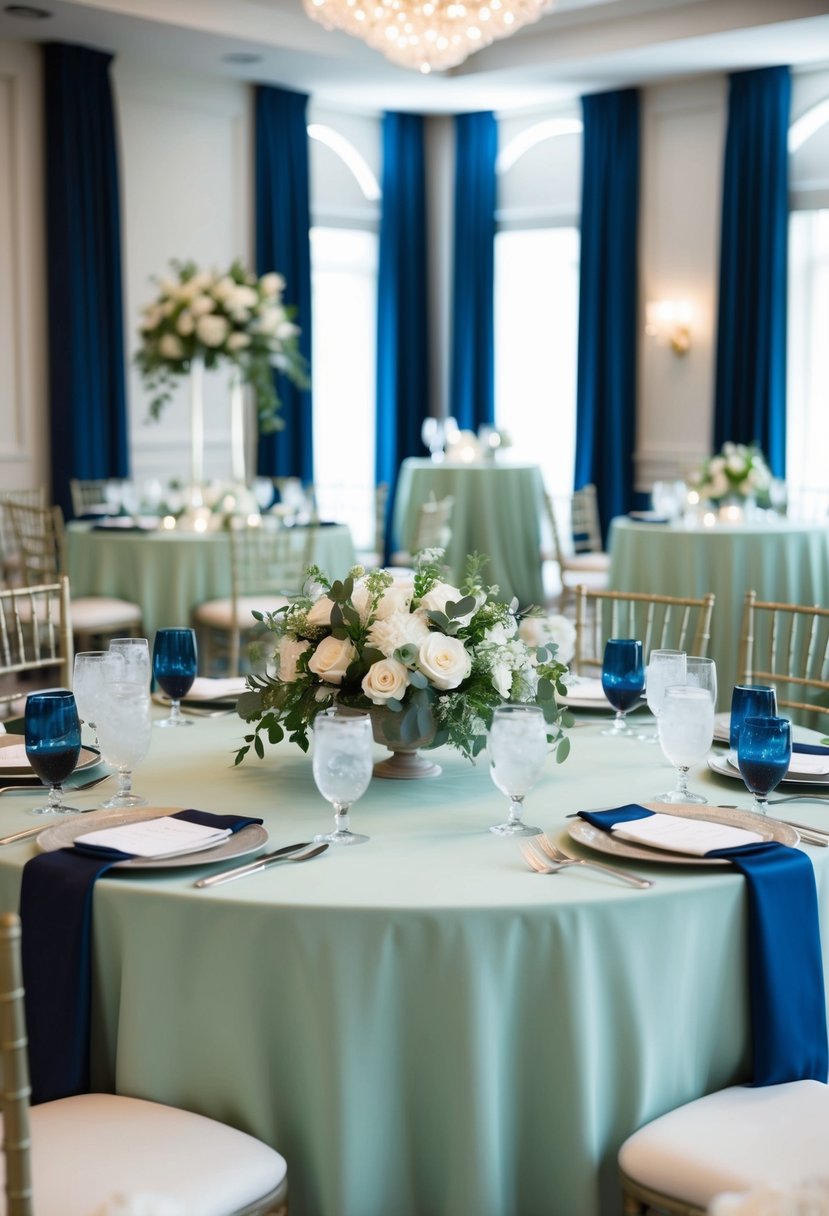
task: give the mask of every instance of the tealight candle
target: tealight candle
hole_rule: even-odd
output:
[[[703,517],[703,523],[705,527],[712,527],[716,526],[717,518],[713,512],[706,512]]]
[[[176,526],[176,520],[174,516],[170,515],[165,515],[161,521],[161,527],[165,530],[174,530]]]

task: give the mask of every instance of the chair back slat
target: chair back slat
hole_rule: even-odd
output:
[[[805,725],[819,725],[829,712],[829,608],[757,600],[756,591],[748,590],[744,598],[738,676],[739,683],[767,683],[776,687],[778,711],[788,711]]]
[[[3,1152],[5,1160],[6,1216],[33,1216],[30,1152],[29,1108],[30,1094],[20,949],[21,929],[19,916],[8,913],[0,916],[0,1052],[2,1063]]]
[[[62,575],[55,583],[26,587],[18,587],[0,590],[0,677],[7,677],[0,688],[0,705],[16,701],[29,690],[18,681],[7,679],[31,671],[56,670],[58,680],[63,687],[71,687],[73,653],[69,585],[68,579]]]
[[[576,643],[572,670],[579,675],[594,674],[601,669],[605,642],[612,636],[641,639],[646,663],[653,649],[676,649],[702,656],[707,654],[711,633],[711,623],[715,598],[712,592],[700,598],[685,598],[654,594],[590,590],[584,586],[576,588]]]

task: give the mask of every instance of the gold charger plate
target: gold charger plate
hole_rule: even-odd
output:
[[[29,762],[21,765],[5,765],[0,762],[0,783],[6,777],[27,777],[32,778],[36,776]],[[85,770],[101,762],[101,755],[96,749],[84,746],[80,750],[78,761],[73,771]],[[21,735],[5,734],[0,736],[0,749],[15,746],[25,746],[25,737]]]
[[[36,841],[42,851],[47,852],[73,846],[76,836],[104,828],[110,828],[176,813],[184,808],[177,807],[141,807],[137,808],[101,810],[71,816],[45,829],[37,836]],[[196,852],[186,853],[176,857],[152,858],[136,858],[117,862],[113,868],[122,869],[156,869],[213,864],[214,862],[243,857],[259,850],[267,843],[268,834],[263,825],[251,824],[228,837],[218,845]]]
[[[578,818],[568,825],[568,833],[572,839],[588,848],[618,857],[659,864],[702,866],[723,866],[731,864],[724,858],[709,858],[671,852],[629,842],[593,826],[585,820]],[[792,846],[800,842],[798,832],[788,825],[751,811],[694,804],[674,804],[640,803],[644,809],[689,818],[724,824],[759,833],[765,841],[773,841]]]

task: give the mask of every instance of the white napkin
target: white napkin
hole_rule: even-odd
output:
[[[25,748],[25,744],[13,744],[8,746],[0,748],[0,767],[17,767],[28,766],[30,762],[26,754]]]
[[[581,700],[588,700],[600,703],[607,703],[607,701],[600,678],[578,678],[567,687],[567,696],[560,699],[566,702],[570,697]]]
[[[665,814],[657,812],[648,817],[615,825],[612,829],[613,834],[627,840],[668,851],[701,856],[713,850],[736,847],[761,842],[764,838],[757,833],[729,825]]]
[[[829,774],[829,756],[809,753],[792,753],[788,773],[815,775],[824,775]]]
[[[168,816],[156,818],[90,832],[75,837],[75,842],[116,849],[142,857],[155,858],[180,855],[212,848],[219,844],[231,834],[229,829],[215,829]]]
[[[217,678],[197,677],[183,699],[188,701],[207,700],[205,701],[228,700],[240,696],[246,689],[245,677]]]

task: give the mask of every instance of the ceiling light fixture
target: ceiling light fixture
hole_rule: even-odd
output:
[[[498,39],[510,36],[523,26],[535,21],[552,7],[553,0],[475,0],[465,3],[460,0],[302,0],[306,13],[327,29],[338,29],[360,38],[398,64],[427,74],[434,70],[445,70],[459,65],[470,55]]]

